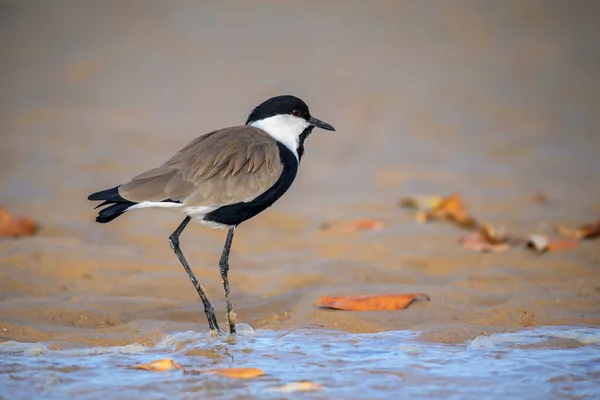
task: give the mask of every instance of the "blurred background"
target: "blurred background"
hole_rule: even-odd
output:
[[[289,93],[305,99],[314,115],[335,125],[337,133],[316,131],[308,143],[307,154],[298,183],[277,209],[322,216],[355,202],[392,202],[399,193],[456,190],[468,196],[506,197],[512,190],[546,188],[574,197],[578,210],[586,206],[585,200],[598,194],[600,102],[599,4],[595,1],[457,2],[383,1],[222,2],[102,1],[1,1],[0,6],[0,44],[4,57],[0,68],[1,204],[54,225],[59,224],[75,230],[94,229],[85,194],[120,182],[163,161],[193,138],[216,128],[243,123],[253,106],[274,95]]]
[[[461,303],[455,285],[476,267],[507,265],[514,270],[501,272],[523,280],[538,261],[514,254],[482,259],[457,247],[457,231],[446,226],[420,227],[396,207],[400,195],[462,193],[474,215],[528,233],[554,222],[581,224],[600,215],[600,134],[600,3],[596,1],[297,1],[0,1],[0,204],[16,214],[31,216],[44,227],[38,239],[4,242],[5,299],[44,296],[162,296],[189,302],[189,313],[202,322],[195,294],[167,245],[167,237],[182,219],[179,215],[156,211],[132,212],[105,226],[94,223],[93,205],[85,199],[90,192],[111,187],[161,163],[195,137],[220,127],[242,124],[253,107],[271,96],[291,93],[307,101],[313,115],[335,125],[337,132],[315,131],[307,143],[307,151],[295,186],[270,210],[238,230],[231,270],[234,298],[255,299],[257,309],[265,305],[260,300],[295,290],[299,297],[278,299],[272,310],[282,309],[281,303],[297,304],[310,287],[358,285],[357,292],[385,291],[392,282],[408,290],[425,289]],[[225,233],[195,226],[183,235],[184,253],[189,254],[218,306],[221,291],[216,264]],[[318,232],[321,222],[359,218],[380,218],[388,224],[383,232],[339,238]],[[558,282],[569,276],[563,267],[566,262],[586,266],[599,262],[597,249],[553,260],[557,269],[545,279]],[[539,189],[550,198],[550,207],[533,207],[528,200]],[[121,257],[119,268],[104,277],[108,255]],[[150,264],[162,268],[159,275],[143,275]],[[310,321],[316,293],[305,302]],[[574,276],[589,281],[588,269]],[[114,285],[131,274],[132,282]]]

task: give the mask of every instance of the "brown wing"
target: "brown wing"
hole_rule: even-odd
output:
[[[277,142],[262,130],[248,126],[238,126],[215,131],[195,139],[164,164],[137,176],[127,183],[119,187],[119,194],[126,199],[134,202],[151,201],[176,200],[192,206],[217,206],[252,200],[267,190],[278,180],[283,168],[280,161]]]

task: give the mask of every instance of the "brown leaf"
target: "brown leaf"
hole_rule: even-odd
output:
[[[38,227],[32,219],[26,217],[18,218],[13,217],[6,209],[0,207],[0,237],[14,237],[31,236],[36,232]]]
[[[548,242],[547,249],[549,251],[564,251],[571,250],[579,245],[579,241],[571,240],[567,240],[553,239]]]
[[[556,226],[556,229],[559,234],[563,236],[579,239],[590,239],[600,237],[600,219],[595,222],[590,224],[586,224],[574,230],[560,226]]]
[[[178,369],[181,370],[182,368],[177,362],[172,359],[168,358],[167,359],[163,359],[155,361],[149,363],[141,364],[134,365],[129,368],[136,369],[152,371],[166,371],[174,369]]]
[[[463,227],[473,227],[477,225],[476,220],[469,215],[463,200],[458,194],[454,194],[444,199],[437,207],[436,207],[431,210],[430,214],[430,218],[435,219],[445,219],[454,222]]]
[[[225,368],[221,369],[214,369],[201,371],[199,372],[206,373],[212,373],[217,375],[235,379],[251,379],[265,375],[261,369],[255,368]]]
[[[346,296],[335,297],[325,296],[320,299],[318,303],[318,307],[326,308],[349,311],[365,311],[388,310],[397,310],[405,308],[415,300],[419,298],[430,300],[429,295],[417,293],[415,294],[402,294],[380,295]]]
[[[358,220],[342,222],[332,222],[330,223],[326,222],[321,225],[321,230],[330,230],[341,231],[348,232],[346,231],[369,230],[379,230],[383,229],[384,225],[382,221],[370,219],[360,219]]]
[[[324,387],[314,382],[308,381],[299,381],[297,382],[291,382],[274,388],[273,390],[286,393],[303,392],[315,391],[322,390]]]
[[[560,235],[566,237],[572,238],[581,239],[581,232],[577,229],[572,229],[557,225],[555,228],[556,232]]]
[[[453,222],[462,227],[468,228],[476,226],[477,222],[474,218],[470,216],[460,195],[456,194],[443,198],[434,196],[430,197],[422,197],[404,198],[400,200],[400,206],[417,210],[414,216],[415,220],[422,223],[437,220],[445,220]]]
[[[498,234],[490,224],[486,222],[482,222],[476,231],[469,234],[461,239],[462,246],[469,249],[480,252],[500,252],[509,250],[512,246],[512,245],[508,236]]]
[[[526,248],[534,250],[540,253],[548,251],[563,251],[570,250],[574,248],[579,244],[579,240],[549,238],[548,236],[541,234],[533,234],[528,237],[526,244]]]

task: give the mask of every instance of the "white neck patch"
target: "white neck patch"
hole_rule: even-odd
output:
[[[302,118],[293,116],[288,114],[281,114],[253,122],[249,125],[261,129],[279,142],[286,146],[295,156],[299,160],[297,150],[299,144],[299,137],[304,130],[311,124]]]

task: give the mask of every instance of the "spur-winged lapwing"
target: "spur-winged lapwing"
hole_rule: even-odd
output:
[[[235,230],[238,225],[268,208],[288,190],[296,176],[301,158],[304,152],[304,142],[315,127],[333,131],[333,126],[311,116],[308,106],[299,98],[287,94],[266,100],[253,110],[244,125],[217,130],[199,137],[187,145],[162,165],[136,176],[128,182],[113,188],[90,194],[89,200],[102,201],[96,222],[107,223],[129,210],[145,208],[157,208],[182,211],[187,216],[169,237],[171,247],[183,266],[202,300],[211,333],[220,332],[213,308],[200,284],[195,277],[179,247],[179,237],[192,218],[205,225],[222,228],[228,226],[228,233],[219,263],[224,288],[227,307],[227,320],[231,334],[235,333],[236,316],[230,299],[228,277],[228,259]]]

